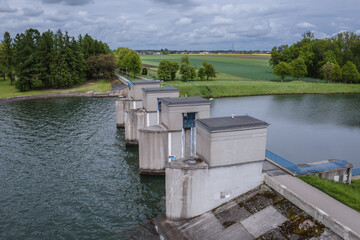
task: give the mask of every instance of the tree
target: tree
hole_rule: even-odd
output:
[[[324,80],[328,81],[330,80],[330,76],[332,71],[334,67],[334,63],[328,62],[324,64],[321,69],[322,75]]]
[[[281,62],[275,66],[274,69],[274,74],[278,75],[281,79],[282,83],[283,81],[286,75],[287,76],[291,74],[291,68],[289,64],[285,62]]]
[[[101,54],[96,56],[92,56],[87,59],[87,64],[88,62],[89,69],[93,75],[95,75],[98,80],[99,76],[103,76],[105,79],[110,80],[114,77],[115,73],[116,65],[114,58],[111,54]]]
[[[2,42],[2,49],[3,47],[2,56],[3,54],[1,61],[2,59],[3,70],[8,76],[10,80],[10,84],[13,85],[13,81],[14,63],[14,51],[13,46],[12,39],[9,32],[5,32],[4,35]]]
[[[135,78],[135,76],[138,72],[139,74],[141,70],[141,61],[140,57],[134,50],[130,50],[125,56],[122,61],[122,65],[124,65],[129,73],[131,74],[132,73]]]
[[[164,56],[165,55],[168,55],[169,53],[169,51],[166,47],[163,51]]]
[[[158,75],[159,79],[164,80],[165,80],[171,79],[171,65],[170,61],[166,60],[161,60],[163,61],[160,61],[158,69]]]
[[[360,79],[360,75],[355,65],[355,64],[350,61],[348,61],[342,68],[342,79],[343,81],[348,83],[351,82],[358,82]]]
[[[4,60],[3,45],[4,44],[0,43],[0,74],[5,82],[6,78],[6,69],[4,64]]]
[[[184,63],[181,65],[182,73],[181,79],[184,81],[194,80],[196,77],[196,72],[195,68],[190,65],[189,65],[185,63]]]
[[[170,63],[170,76],[171,80],[174,80],[176,76],[176,74],[179,69],[179,65],[177,61],[174,61]]]
[[[333,64],[333,67],[330,73],[329,77],[330,81],[334,82],[339,81],[342,79],[342,71],[341,67],[337,64]]]
[[[293,60],[290,65],[292,69],[292,76],[296,78],[297,79],[301,78],[299,77],[304,77],[307,73],[307,68],[305,64],[305,62],[302,58],[298,58],[294,60]]]
[[[147,75],[148,74],[148,70],[145,66],[142,70],[142,75]]]
[[[118,67],[122,70],[126,70],[126,65],[123,61],[124,58],[131,50],[128,48],[121,47],[116,50],[115,51],[115,60],[117,64]]]
[[[181,64],[185,64],[184,63],[189,65],[190,63],[189,56],[183,56],[182,55]]]
[[[25,30],[25,34],[17,34],[15,38],[15,50],[16,74],[18,78],[15,82],[15,86],[21,91],[26,91],[32,88],[37,83],[39,72],[37,68],[38,66],[38,61],[36,57],[37,52],[37,45],[40,34],[37,29],[29,29]]]
[[[207,62],[203,62],[203,65],[205,74],[207,81],[210,78],[216,78],[216,72],[214,67],[213,64]]]
[[[204,80],[205,78],[205,70],[204,66],[201,66],[198,70],[198,74],[197,72],[198,77],[200,80]]]

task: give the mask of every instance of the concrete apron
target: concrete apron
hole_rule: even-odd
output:
[[[274,176],[272,177],[265,173],[263,175],[266,184],[314,218],[343,238],[347,240],[360,240],[360,213],[352,209],[317,189],[297,178],[289,175]]]

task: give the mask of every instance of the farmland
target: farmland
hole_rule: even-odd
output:
[[[286,78],[283,84],[278,77],[272,73],[272,67],[270,67],[268,62],[270,57],[269,55],[190,55],[190,64],[195,65],[198,67],[205,61],[213,64],[218,74],[215,80],[203,81],[193,81],[183,82],[178,80],[174,81],[167,81],[165,84],[180,88],[182,97],[184,96],[223,97],[252,95],[289,94],[326,94],[349,93],[360,93],[360,84],[354,84],[326,83],[322,80],[307,78],[297,80],[290,77]],[[177,61],[180,63],[182,55],[141,55],[141,62],[147,66],[155,66],[149,69],[149,73],[154,76],[157,76],[156,72],[156,68],[161,60]]]
[[[272,73],[272,69],[268,63],[270,56],[268,55],[190,55],[190,64],[194,66],[200,67],[205,61],[213,64],[215,68],[220,74],[218,80],[278,80],[278,77]],[[159,62],[162,60],[176,61],[181,62],[181,55],[162,55],[158,56],[154,55],[142,55],[141,57],[142,63],[154,66],[158,66]],[[222,74],[227,74],[223,77]]]

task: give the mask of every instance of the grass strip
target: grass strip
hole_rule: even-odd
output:
[[[15,87],[10,85],[10,81],[9,80],[3,81],[5,80],[0,80],[0,98],[12,97],[21,96],[37,95],[50,94],[58,93],[73,92],[84,92],[92,90],[101,93],[105,93],[110,90],[111,90],[111,84],[110,82],[103,79],[102,79],[95,82],[91,81],[87,83],[83,84],[79,86],[67,89],[52,89],[34,90],[23,92],[18,91]]]
[[[299,81],[284,82],[262,81],[193,81],[189,82],[173,81],[168,81],[164,83],[180,89],[181,96],[191,96],[214,97],[232,97],[239,96],[262,95],[291,94],[328,94],[351,93],[360,93],[360,84],[351,84],[329,83],[315,83]]]
[[[325,193],[357,211],[360,212],[360,180],[353,180],[351,185],[338,182],[331,181],[326,179],[311,175],[306,175],[304,176],[297,176],[302,180]]]

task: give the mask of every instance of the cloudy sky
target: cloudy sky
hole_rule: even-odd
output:
[[[162,48],[191,50],[198,49],[231,49],[233,44],[236,50],[266,50],[281,44],[291,44],[301,39],[301,34],[307,31],[312,31],[317,38],[323,38],[330,37],[341,31],[350,31],[360,33],[360,0],[207,0],[64,0],[0,0],[0,33],[2,37],[5,31],[9,31],[12,36],[30,27],[39,29],[41,32],[50,29],[55,31],[60,28],[73,36],[88,33],[94,38],[108,43],[112,49],[122,46],[138,49],[158,49]]]

